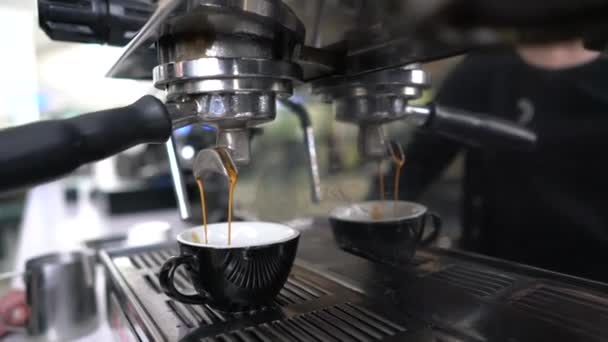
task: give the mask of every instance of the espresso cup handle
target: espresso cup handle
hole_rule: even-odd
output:
[[[175,286],[174,279],[175,273],[179,267],[190,262],[194,257],[190,255],[181,255],[179,256],[173,256],[166,261],[161,268],[159,276],[160,285],[166,295],[180,302],[190,304],[206,304],[209,300],[209,298],[198,294],[192,295],[187,295],[180,292]]]
[[[419,232],[418,240],[422,246],[426,246],[435,241],[439,235],[442,225],[442,220],[438,214],[432,212],[428,212],[424,217],[422,224],[422,227]],[[427,223],[427,218],[431,219],[432,228],[432,232],[424,239],[424,233],[426,229]]]

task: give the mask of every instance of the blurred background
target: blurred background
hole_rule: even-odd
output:
[[[28,0],[2,0],[0,4],[0,40],[8,53],[0,54],[0,61],[5,67],[0,85],[0,128],[46,119],[68,117],[83,113],[130,104],[146,93],[157,95],[151,83],[104,78],[105,74],[121,53],[122,49],[96,45],[51,42],[38,27],[35,2]],[[139,146],[123,154],[83,168],[66,178],[32,190],[0,195],[0,272],[15,269],[15,258],[24,239],[35,244],[44,244],[48,236],[32,236],[27,227],[34,225],[48,225],[49,234],[57,239],[66,239],[66,234],[93,235],[109,222],[98,218],[118,218],[136,214],[147,215],[161,211],[177,217],[164,146]],[[285,221],[307,216],[324,216],[337,205],[377,196],[369,190],[377,179],[377,165],[364,163],[357,156],[356,127],[334,121],[332,107],[316,101],[309,109],[315,130],[322,181],[324,200],[317,205],[310,201],[308,173],[301,129],[296,117],[280,106],[277,120],[267,125],[254,138],[253,147],[254,161],[251,166],[242,169],[236,192],[235,208],[238,216],[273,221]],[[439,243],[448,246],[459,237],[458,215],[461,162],[457,161],[420,201],[444,216],[446,237]],[[195,146],[214,138],[214,132],[207,127],[189,127],[178,132],[182,162],[192,161]],[[436,88],[459,58],[424,65],[431,74]],[[387,129],[390,136],[406,145],[412,133],[404,123],[394,123]],[[223,211],[223,195],[218,195],[215,205]],[[307,96],[307,89],[301,89],[296,96]],[[425,98],[432,98],[435,89],[431,89]]]

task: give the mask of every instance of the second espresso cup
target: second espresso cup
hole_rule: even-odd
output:
[[[441,220],[439,216],[431,212],[424,206],[417,203],[402,201],[368,201],[333,209],[329,218],[335,240],[340,248],[349,252],[380,262],[399,265],[408,264],[412,259],[418,246],[427,246],[437,238],[441,229]],[[432,225],[432,231],[425,238],[425,232],[428,220]]]
[[[160,284],[166,294],[177,301],[190,304],[207,304],[222,311],[236,312],[251,310],[270,305],[287,280],[296,255],[300,233],[292,228],[281,224],[261,222],[233,222],[231,244],[228,246],[228,223],[212,224],[208,226],[208,243],[205,243],[204,231],[202,227],[193,228],[180,233],[177,238],[180,254],[167,260],[160,270]],[[177,289],[174,283],[175,272],[180,266],[184,266],[197,293],[193,294],[184,294]]]

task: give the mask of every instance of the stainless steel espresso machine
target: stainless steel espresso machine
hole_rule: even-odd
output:
[[[181,218],[191,218],[191,208],[171,131],[193,124],[211,125],[217,130],[217,146],[226,147],[237,166],[256,162],[250,148],[251,130],[275,119],[277,101],[301,117],[310,167],[312,200],[320,200],[321,193],[314,138],[305,105],[289,99],[297,86],[309,92],[318,100],[333,104],[336,120],[357,125],[359,154],[366,159],[385,158],[388,140],[382,126],[398,120],[469,144],[510,149],[534,149],[536,134],[513,123],[434,104],[412,105],[430,85],[431,77],[420,68],[420,63],[463,53],[471,49],[517,42],[519,30],[541,30],[549,41],[555,34],[588,35],[590,44],[603,47],[601,30],[608,4],[604,1],[569,2],[461,0],[292,0],[93,0],[77,1],[39,0],[40,25],[52,39],[126,46],[124,53],[107,75],[111,77],[152,80],[156,87],[167,92],[165,101],[148,96],[127,107],[89,114],[69,120],[37,123],[0,132],[0,146],[11,146],[0,154],[0,164],[14,166],[0,169],[0,190],[24,186],[59,176],[82,164],[105,157],[139,143],[166,143]],[[297,262],[288,281],[272,308],[247,314],[226,314],[210,307],[181,304],[163,295],[157,278],[160,265],[174,252],[174,244],[103,251],[102,258],[108,277],[109,320],[119,340],[130,341],[600,341],[608,339],[608,285],[601,284],[478,255],[437,249],[419,250],[411,263],[383,262],[351,254],[337,248],[326,220],[316,220],[302,236]],[[178,272],[177,285],[188,292],[187,274]]]

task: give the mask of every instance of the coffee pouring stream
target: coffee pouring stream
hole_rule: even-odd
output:
[[[206,204],[204,190],[204,180],[206,176],[213,173],[221,175],[227,178],[229,183],[228,218],[228,245],[231,245],[232,235],[232,219],[234,192],[238,178],[238,170],[229,149],[224,147],[214,147],[216,148],[205,149],[199,152],[193,163],[193,173],[199,188],[200,193],[204,231],[204,242],[208,244],[208,228]],[[194,241],[200,241],[194,232],[192,237]]]

